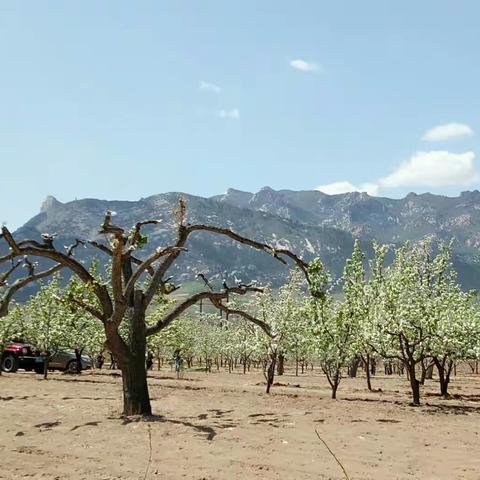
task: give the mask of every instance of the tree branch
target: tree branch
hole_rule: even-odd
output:
[[[145,221],[137,222],[129,233],[129,241],[132,246],[136,247],[142,245],[142,241],[141,228],[146,225],[158,224],[162,222],[162,220],[147,220]]]
[[[221,303],[223,300],[228,298],[230,294],[244,295],[250,292],[262,293],[264,289],[245,285],[230,288],[222,292],[215,292],[207,291],[196,293],[177,305],[153,326],[147,328],[146,335],[149,336],[157,333],[165,328],[189,308],[197,303],[201,300],[208,299],[218,308],[229,313],[242,316],[261,327],[268,335],[271,335],[270,327],[264,322],[251,316],[247,313],[240,310],[236,310],[230,309]]]
[[[72,255],[73,247],[70,250],[70,255],[58,251],[53,248],[35,247],[32,242],[28,240],[21,242],[22,246],[14,240],[8,229],[4,226],[2,229],[2,235],[11,249],[11,258],[15,257],[28,255],[38,257],[47,258],[56,262],[62,266],[67,268],[77,275],[84,283],[92,285],[95,293],[101,304],[105,314],[108,316],[112,314],[112,303],[107,288],[103,285],[99,284],[96,280],[81,263],[74,259]],[[7,258],[3,257],[0,262]]]
[[[160,286],[163,282],[163,277],[174,262],[183,250],[188,237],[188,233],[185,227],[180,224],[178,228],[178,238],[176,244],[174,245],[175,249],[171,253],[167,255],[166,259],[157,267],[145,294],[144,302],[147,307],[150,304],[157,292]]]
[[[115,238],[113,241],[113,246],[112,250],[113,254],[112,258],[111,281],[112,290],[114,302],[114,308],[124,305],[123,286],[122,276],[123,272],[123,264],[122,260],[123,252],[123,241],[122,237],[115,236]]]
[[[68,301],[69,301],[74,304],[83,309],[104,323],[105,321],[105,316],[99,311],[93,307],[77,299],[72,296],[69,296]],[[61,297],[57,296],[53,297],[58,301],[64,304],[68,304],[68,302]]]
[[[264,243],[258,242],[238,234],[228,229],[220,227],[207,225],[198,224],[196,225],[187,225],[186,229],[187,235],[195,231],[207,231],[226,236],[239,243],[247,245],[259,250],[261,250],[271,255],[283,264],[287,264],[283,258],[279,257],[276,249]],[[282,254],[286,254],[289,250],[282,249]],[[292,258],[296,256],[291,252]]]
[[[255,241],[236,233],[231,230],[225,228],[214,226],[200,224],[188,225],[179,224],[178,231],[178,239],[176,245],[177,248],[184,247],[187,240],[190,234],[196,231],[205,231],[226,236],[237,242],[265,252],[271,255],[283,264],[287,264],[286,260],[280,256],[286,256],[293,260],[301,269],[305,276],[310,286],[310,281],[308,273],[308,264],[287,249],[276,249],[267,244]],[[157,269],[146,292],[145,298],[146,306],[150,303],[156,293],[164,275],[177,258],[181,250],[171,253]]]
[[[0,302],[0,318],[5,316],[8,314],[8,310],[9,304],[13,296],[16,292],[30,283],[47,277],[59,271],[63,268],[64,265],[58,264],[53,267],[37,274],[34,274],[24,278],[19,279],[12,284],[7,290],[3,296]]]
[[[107,246],[96,241],[90,240],[86,242],[92,246],[100,250],[104,253],[110,256],[113,256],[113,253],[111,249]],[[133,263],[137,265],[141,265],[143,262],[143,260],[133,256],[130,251],[128,251],[128,255],[129,255],[132,262]],[[149,267],[147,271],[152,277],[154,273],[154,272],[153,268]]]
[[[104,215],[104,220],[102,225],[101,226],[101,230],[98,232],[101,234],[112,234],[116,236],[123,236],[124,232],[124,229],[122,228],[112,224],[111,221],[112,216],[116,215],[116,213],[111,211],[106,211]]]
[[[156,252],[146,259],[138,268],[129,280],[125,288],[125,292],[124,294],[126,298],[131,294],[134,288],[136,283],[144,272],[151,268],[152,264],[160,258],[166,255],[168,255],[175,251],[186,251],[186,248],[171,246],[169,246],[163,249],[157,249]]]
[[[21,259],[15,263],[12,260],[12,265],[9,270],[8,270],[0,276],[0,287],[6,286],[9,277],[22,263]]]
[[[213,304],[228,315],[233,315],[240,316],[260,327],[269,337],[273,337],[270,326],[261,320],[257,318],[242,310],[236,309],[232,309],[223,304],[219,300],[219,302],[212,301]]]

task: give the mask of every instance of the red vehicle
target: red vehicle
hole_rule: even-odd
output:
[[[37,373],[43,373],[44,367],[44,360],[39,351],[34,349],[32,345],[18,342],[7,344],[2,354],[0,368],[4,371],[10,373],[16,372],[19,368],[29,371],[34,371]]]
[[[30,344],[21,341],[17,342],[14,341],[7,345],[1,356],[0,367],[4,372],[13,373],[19,369],[23,369],[27,371],[34,371],[40,374],[44,372],[44,368],[45,356],[37,349]],[[48,359],[48,370],[52,371],[59,370],[73,373],[77,371],[77,358],[74,352],[66,350],[56,350],[53,354],[46,352]],[[92,368],[92,362],[91,358],[85,355],[81,355],[82,370],[84,370]]]

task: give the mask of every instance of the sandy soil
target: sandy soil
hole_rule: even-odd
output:
[[[339,479],[346,478],[336,461],[316,436],[315,428],[343,464],[351,479],[480,479],[479,433],[480,429],[480,377],[464,375],[454,378],[451,390],[455,397],[447,401],[436,397],[437,385],[430,381],[423,390],[423,407],[410,408],[406,381],[397,377],[376,377],[373,384],[383,392],[367,393],[364,378],[342,380],[337,401],[331,401],[325,378],[316,374],[298,377],[287,375],[277,378],[284,386],[276,386],[270,396],[264,395],[261,374],[240,374],[187,372],[183,380],[177,380],[168,370],[151,373],[150,385],[153,408],[157,416],[150,421],[120,417],[121,379],[107,373],[85,373],[78,378],[56,373],[47,382],[28,372],[0,376],[0,479],[110,480],[115,479],[193,479],[197,480],[240,479]],[[150,462],[150,437],[152,449]]]

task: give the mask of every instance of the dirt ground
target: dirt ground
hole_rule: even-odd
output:
[[[150,390],[155,417],[148,421],[132,418],[121,418],[121,378],[106,371],[82,374],[79,378],[55,372],[47,382],[30,373],[3,374],[0,379],[0,479],[110,480],[177,479],[213,480],[226,479],[346,479],[339,465],[316,435],[315,429],[339,459],[351,480],[370,479],[480,479],[480,376],[463,374],[454,378],[451,388],[452,399],[444,400],[436,396],[437,384],[431,380],[422,390],[423,406],[415,408],[410,407],[406,380],[395,376],[374,378],[374,388],[381,388],[381,392],[366,392],[364,378],[342,380],[336,401],[332,401],[326,379],[315,373],[304,376],[283,375],[270,396],[264,395],[261,374],[187,372],[184,379],[177,380],[168,369],[150,374]]]

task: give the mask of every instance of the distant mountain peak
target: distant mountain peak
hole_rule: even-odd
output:
[[[54,196],[50,195],[48,195],[42,204],[40,210],[41,213],[46,212],[56,207],[64,205],[63,204],[63,203],[57,200]]]
[[[371,258],[371,241],[375,238],[379,243],[400,244],[407,239],[413,242],[429,236],[449,241],[453,236],[456,240],[454,258],[458,267],[459,277],[465,287],[480,289],[480,264],[477,260],[477,253],[480,246],[480,192],[476,190],[453,197],[430,194],[410,194],[400,199],[373,197],[363,192],[328,195],[318,191],[275,190],[267,186],[254,193],[229,188],[226,193],[208,198],[186,194],[188,222],[222,225],[248,237],[274,245],[288,246],[307,261],[315,256],[319,255],[335,277],[341,274],[346,259],[351,254],[354,238],[360,238],[367,253]],[[169,192],[150,196],[139,201],[124,201],[84,199],[63,203],[49,195],[41,206],[41,214],[34,217],[15,233],[18,237],[37,238],[44,232],[58,232],[57,245],[69,245],[77,238],[105,240],[98,236],[98,229],[106,209],[118,212],[118,225],[127,227],[142,219],[161,218],[163,223],[145,228],[150,241],[139,254],[147,255],[159,245],[169,245],[176,240],[176,226],[171,214],[177,209],[179,193]],[[169,273],[179,282],[196,281],[196,272],[201,271],[223,278],[223,272],[235,271],[243,278],[278,284],[288,275],[288,271],[267,257],[249,249],[231,245],[228,239],[199,234],[192,238],[178,268]],[[88,265],[98,252],[82,249],[75,253]],[[0,255],[7,254],[3,247],[0,241]]]
[[[227,195],[240,194],[252,195],[252,193],[247,191],[244,191],[233,188],[228,188],[226,193]]]

